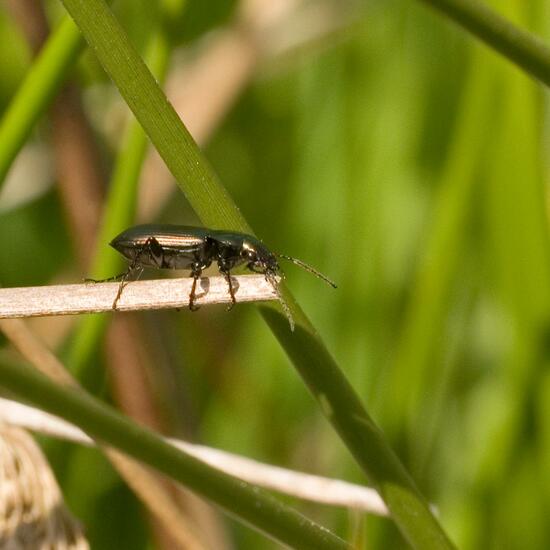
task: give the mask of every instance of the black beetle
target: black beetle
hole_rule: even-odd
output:
[[[189,300],[189,309],[194,310],[199,309],[195,304],[197,282],[203,271],[216,261],[219,271],[226,277],[232,302],[229,309],[236,303],[231,277],[231,270],[240,265],[244,265],[253,272],[264,274],[267,281],[272,285],[287,316],[292,330],[294,330],[294,322],[288,306],[284,300],[277,283],[276,276],[280,270],[277,260],[278,257],[289,260],[317,276],[335,288],[335,284],[326,277],[300,260],[285,255],[272,253],[260,240],[253,236],[229,230],[217,230],[191,226],[150,224],[134,226],[124,231],[112,240],[110,245],[131,261],[126,272],[110,279],[120,279],[121,283],[113,305],[114,309],[130,276],[135,275],[137,279],[146,267],[190,270],[193,282]]]

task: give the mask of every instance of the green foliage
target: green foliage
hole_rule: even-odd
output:
[[[389,441],[427,499],[438,507],[441,524],[459,548],[547,548],[550,542],[548,527],[550,438],[548,360],[550,258],[548,252],[545,98],[532,80],[441,17],[406,1],[368,3],[357,22],[339,32],[338,40],[286,56],[285,63],[269,67],[244,91],[204,152],[241,212],[219,197],[207,166],[200,173],[204,186],[188,186],[196,177],[189,159],[199,154],[192,144],[166,132],[178,122],[151,107],[161,98],[148,83],[143,97],[125,99],[155,122],[146,129],[155,145],[167,145],[165,159],[185,186],[188,199],[205,224],[238,227],[244,217],[271,248],[307,260],[339,283],[334,292],[292,266],[285,266],[287,283],[323,337],[323,347],[316,356],[306,332],[285,346],[318,398],[320,388],[334,389],[333,370],[326,362],[328,348],[388,438],[379,440],[383,450]],[[156,372],[159,396],[171,416],[174,432],[194,433],[201,442],[290,467],[365,483],[365,476],[288,363],[285,354],[251,307],[243,304],[232,311],[154,312],[143,316],[154,350]],[[46,283],[63,278],[70,267],[74,283],[88,274],[75,272],[64,217],[55,192],[0,214],[0,230],[4,236],[0,280],[6,286]],[[110,516],[130,510],[137,519],[138,506],[111,470],[97,487],[93,482],[101,465],[85,451],[64,457],[62,483],[71,507],[91,526],[92,546],[103,547],[115,540],[135,541],[136,531],[129,523],[94,525],[107,502]],[[6,172],[77,56],[79,43],[73,35],[63,60],[28,90],[32,97],[14,117],[0,120],[0,171]],[[207,11],[197,2],[179,3],[168,24],[171,45],[186,47],[234,15],[234,2],[218,1]],[[151,32],[162,20],[148,2],[119,2],[115,14],[139,51],[145,51]],[[1,19],[0,42],[13,56],[1,62],[9,69],[0,97],[12,92],[25,60],[12,22]],[[145,144],[138,130],[127,142],[119,132],[116,159],[103,147],[106,165],[124,166],[126,144],[133,141],[130,171],[117,169],[134,189]],[[389,520],[367,518],[363,545],[368,549],[402,547],[404,540]],[[350,537],[352,521],[341,510],[291,503],[345,539]],[[494,0],[494,7],[525,29],[533,13],[550,10],[548,0],[538,0],[530,5]],[[103,363],[90,360],[99,353],[102,325],[76,354],[92,367],[96,387],[103,385]],[[356,438],[355,458],[371,475],[373,448],[344,420],[347,445]],[[177,194],[158,221],[198,223],[181,194]],[[271,548],[275,545],[238,524],[228,523],[238,548]],[[134,200],[130,190],[120,209],[106,207],[115,225],[132,223]],[[112,86],[100,74],[87,74],[84,93]],[[117,268],[105,257],[97,262],[95,276],[107,276]],[[100,57],[111,58],[115,81],[123,64],[107,47]],[[278,333],[287,331],[271,308],[264,314]],[[98,120],[92,120],[99,140],[112,139]],[[101,234],[100,259],[113,230]],[[97,18],[97,35],[113,38]],[[375,482],[386,474],[375,459]],[[50,143],[43,131],[29,142]],[[470,3],[429,1],[437,7]],[[353,416],[355,403],[340,408]],[[403,494],[389,495],[403,505]],[[175,160],[169,149],[183,151]]]

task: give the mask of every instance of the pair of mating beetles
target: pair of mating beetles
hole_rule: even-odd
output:
[[[113,239],[109,244],[130,261],[129,267],[125,273],[111,279],[120,279],[120,285],[112,307],[115,309],[124,287],[132,277],[138,278],[146,267],[162,269],[175,269],[190,270],[193,281],[189,299],[189,310],[196,310],[196,286],[203,270],[207,268],[215,261],[221,274],[226,278],[231,299],[231,308],[236,302],[230,271],[240,265],[245,265],[250,271],[263,274],[275,291],[289,321],[291,330],[294,330],[294,322],[289,308],[281,294],[276,277],[280,270],[277,258],[284,258],[312,273],[335,288],[335,284],[312,267],[297,259],[285,255],[272,253],[263,243],[254,236],[226,230],[216,230],[197,227],[173,225],[139,225],[126,230]]]

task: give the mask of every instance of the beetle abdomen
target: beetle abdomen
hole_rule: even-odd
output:
[[[148,224],[136,226],[123,231],[111,241],[110,245],[128,259],[146,267],[177,269],[190,269],[195,263],[203,258],[207,232],[193,227]]]

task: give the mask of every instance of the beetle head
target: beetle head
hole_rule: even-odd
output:
[[[250,270],[259,273],[263,273],[266,279],[273,288],[289,321],[291,331],[294,331],[295,323],[289,306],[285,300],[281,289],[277,280],[277,276],[280,272],[280,270],[277,258],[283,258],[297,265],[313,274],[335,288],[337,287],[332,281],[312,267],[298,259],[282,254],[274,254],[260,241],[252,237],[247,236],[242,242],[241,251],[241,255]]]
[[[279,267],[276,256],[259,240],[250,238],[243,239],[241,254],[245,260],[249,269],[257,273],[270,274],[274,275],[278,273]]]

